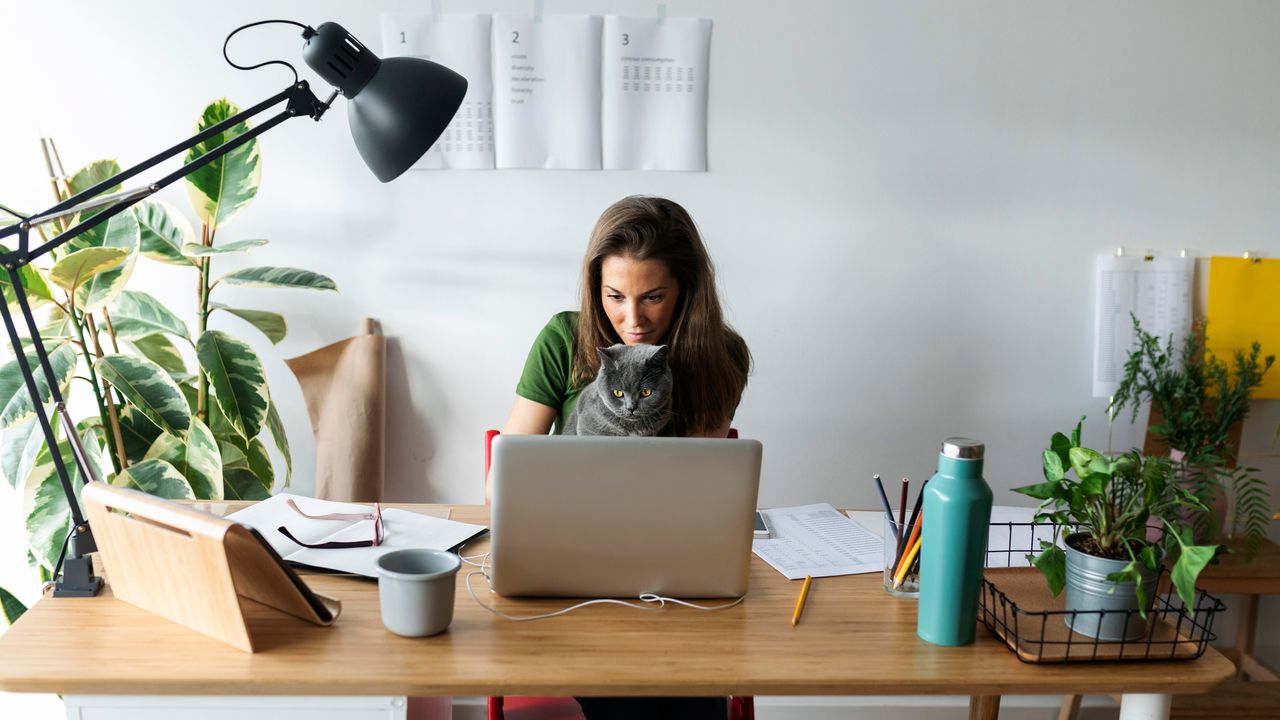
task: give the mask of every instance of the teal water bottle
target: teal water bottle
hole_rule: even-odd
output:
[[[980,442],[965,438],[948,438],[943,444],[938,460],[938,470],[925,487],[923,493],[917,633],[920,638],[937,645],[956,646],[973,643],[975,637],[978,607],[993,497],[992,491],[982,476],[984,446]]]

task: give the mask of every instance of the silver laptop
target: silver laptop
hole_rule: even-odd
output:
[[[685,598],[737,597],[746,594],[762,451],[759,441],[722,439],[551,436],[504,436],[495,437],[492,447],[491,554],[493,589],[503,596],[612,597],[634,598],[643,593]]]

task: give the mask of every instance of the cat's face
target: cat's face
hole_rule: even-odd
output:
[[[666,412],[670,404],[672,377],[667,361],[667,346],[617,344],[611,347],[599,350],[601,365],[596,387],[606,406],[622,420],[645,420]]]

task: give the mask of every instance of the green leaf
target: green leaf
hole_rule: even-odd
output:
[[[30,551],[39,564],[51,570],[55,566],[57,558],[71,525],[70,511],[61,483],[47,450],[42,455],[47,459],[43,464],[39,462],[25,481],[23,492],[23,513],[26,518],[25,527]],[[68,467],[69,474],[75,471]]]
[[[229,285],[249,287],[327,290],[337,290],[336,285],[333,280],[321,274],[296,268],[264,266],[256,266],[242,269],[224,276],[217,281]]]
[[[1096,458],[1101,457],[1101,454],[1094,450],[1088,448],[1074,447],[1069,450],[1069,457],[1071,468],[1075,471],[1077,476],[1082,478],[1089,474],[1089,464]]]
[[[181,251],[184,256],[191,257],[200,257],[245,252],[254,248],[266,245],[268,241],[264,239],[249,239],[226,243],[214,246],[207,246],[197,243],[188,243],[182,246]]]
[[[35,409],[25,384],[18,359],[12,358],[0,368],[0,429],[8,429],[35,415]],[[65,388],[74,375],[77,360],[74,347],[67,342],[57,346],[46,347],[51,367],[61,389]],[[53,401],[52,394],[34,351],[25,356],[34,373],[34,379],[42,404],[47,405]]]
[[[181,253],[181,248],[195,240],[194,230],[185,215],[163,201],[149,200],[141,203],[135,208],[140,226],[140,250],[144,256],[160,262],[174,265],[193,266],[193,262]]]
[[[6,432],[0,445],[0,468],[12,488],[16,490],[22,487],[23,482],[30,474],[34,466],[37,455],[44,445],[45,439],[38,422],[32,420],[18,425]]]
[[[196,171],[186,177],[188,195],[200,221],[216,228],[228,222],[256,196],[259,187],[261,168],[257,140],[254,139]],[[188,151],[185,163],[190,163],[249,130],[250,126],[246,121],[213,136]],[[224,98],[213,102],[206,107],[196,129],[198,134],[240,112],[240,108]]]
[[[161,434],[161,430],[136,407],[127,404],[118,412],[126,456],[132,464],[141,461],[157,437]]]
[[[1055,497],[1056,491],[1059,486],[1058,483],[1050,482],[1037,484],[1014,488],[1013,491],[1022,494],[1041,500],[1048,500]]]
[[[7,623],[11,625],[16,622],[27,609],[25,605],[13,595],[3,587],[0,587],[0,605]]]
[[[1056,454],[1059,458],[1061,466],[1065,469],[1069,464],[1069,450],[1073,446],[1071,441],[1066,435],[1057,432],[1051,437],[1050,450]]]
[[[1070,447],[1079,447],[1081,443],[1082,426],[1084,418],[1083,416],[1073,430],[1070,441]]]
[[[1214,557],[1217,550],[1217,546],[1201,546],[1183,545],[1180,554],[1171,571],[1171,579],[1179,596],[1188,609],[1194,609],[1195,583],[1200,573]]]
[[[149,494],[168,499],[196,499],[193,490],[185,477],[170,463],[157,459],[147,459],[122,471],[117,483],[140,490]]]
[[[181,435],[186,433],[191,423],[191,413],[186,401],[173,379],[157,364],[147,359],[129,355],[115,354],[104,356],[95,363],[95,368],[110,384],[118,390],[128,403],[137,408],[159,428],[173,435]]]
[[[1060,482],[1064,476],[1064,466],[1061,457],[1051,449],[1043,451],[1042,460],[1043,472],[1045,479],[1051,483]]]
[[[1065,553],[1061,548],[1052,543],[1045,541],[1041,541],[1042,549],[1040,553],[1033,558],[1032,562],[1045,576],[1052,594],[1055,598],[1059,595],[1065,585]]]
[[[1104,494],[1108,483],[1111,478],[1108,474],[1102,473],[1090,473],[1083,477],[1079,485],[1081,491],[1085,497],[1097,497]]]
[[[269,405],[267,420],[267,426],[278,450],[282,455],[286,465],[286,476],[283,488],[288,489],[291,483],[292,467],[291,451],[286,432],[273,400]]]
[[[223,310],[245,320],[261,331],[273,344],[277,344],[287,336],[287,322],[282,315],[272,312],[255,310],[232,308],[216,303],[210,303],[210,308]]]
[[[223,500],[221,456],[212,432],[196,417],[192,417],[191,427],[185,440],[166,433],[161,434],[155,441],[145,456],[144,460],[157,459],[166,461],[185,477],[196,499],[207,500]]]
[[[1116,583],[1133,582],[1135,586],[1135,593],[1137,597],[1139,614],[1145,620],[1148,606],[1148,590],[1141,574],[1136,560],[1130,560],[1121,570],[1107,575],[1106,579],[1111,582]]]
[[[246,438],[253,438],[258,435],[266,418],[269,402],[266,380],[260,360],[251,347],[243,341],[220,331],[209,330],[197,340],[197,356],[215,391],[217,403],[238,434]]]
[[[89,247],[71,253],[56,262],[49,271],[49,279],[55,284],[69,292],[75,291],[91,277],[95,275],[117,267],[128,257],[129,253],[125,249],[113,247]]]
[[[104,225],[100,225],[75,238],[66,246],[74,251],[94,247],[122,248],[129,254],[119,266],[91,276],[88,281],[81,284],[76,293],[76,304],[86,311],[93,311],[107,304],[124,288],[134,269],[140,242],[141,232],[135,212],[131,209],[110,218]]]
[[[176,346],[164,334],[154,334],[143,337],[135,338],[130,341],[137,350],[145,357],[158,365],[171,375],[184,375],[187,371],[185,361]]]
[[[270,498],[270,492],[268,488],[264,488],[260,480],[251,470],[235,468],[224,471],[225,496],[226,500],[264,500]]]
[[[29,264],[19,267],[19,278],[28,300],[29,305],[34,310],[53,300],[52,293],[41,269],[34,265]],[[0,271],[0,290],[3,294],[4,300],[12,308],[18,308],[17,301],[8,272]],[[7,246],[0,244],[0,252],[5,253],[11,252]]]
[[[143,292],[125,290],[118,297],[111,312],[113,327],[118,338],[130,341],[157,333],[168,333],[182,337],[188,337],[188,329],[184,322],[151,295]]]
[[[221,441],[220,445],[223,461],[226,499],[256,500],[268,498],[274,482],[273,471],[265,447],[259,440],[247,441],[241,437],[233,435]]]

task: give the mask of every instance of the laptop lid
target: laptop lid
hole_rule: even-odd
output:
[[[491,555],[493,590],[503,596],[636,597],[644,592],[683,598],[737,597],[746,594],[762,451],[759,441],[704,438],[505,436],[495,437],[492,448]]]

